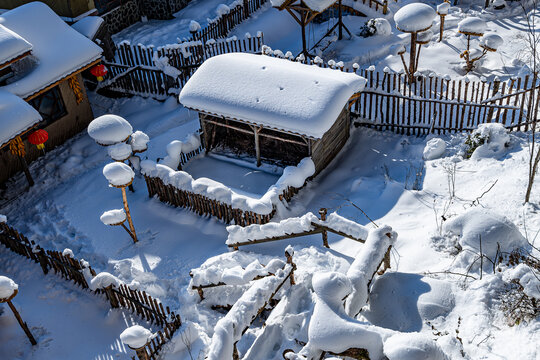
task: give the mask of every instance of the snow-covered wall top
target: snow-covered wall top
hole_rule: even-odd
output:
[[[0,64],[5,63],[19,56],[32,49],[32,45],[22,37],[12,31],[1,25],[0,26],[0,49],[3,49],[0,53]]]
[[[288,186],[297,187],[301,187],[307,179],[315,173],[315,166],[311,158],[304,158],[296,167],[292,166],[285,168],[283,175],[279,178],[276,184],[272,185],[262,197],[258,198],[240,194],[223,184],[208,178],[204,178],[194,179],[189,173],[182,171],[176,171],[165,165],[157,164],[153,161],[147,160],[141,162],[141,173],[147,176],[156,177],[160,178],[166,185],[171,185],[182,190],[202,195],[244,211],[249,211],[264,215],[269,214],[273,211],[273,207],[279,200],[279,196]]]
[[[92,40],[96,34],[100,27],[104,21],[104,19],[98,16],[88,16],[84,18],[71,25],[73,28],[83,35]]]
[[[304,135],[319,139],[333,124],[351,96],[355,93],[363,90],[366,80],[355,74],[343,72],[266,56],[241,53],[232,53],[213,57],[205,61],[190,79],[181,91],[179,100],[186,107],[214,114]]]
[[[32,45],[32,53],[38,60],[33,69],[23,77],[12,83],[0,88],[7,90],[23,98],[31,95],[97,59],[101,56],[102,51],[100,47],[68,25],[46,5],[40,2],[32,2],[3,13],[0,17],[0,24],[22,37]]]
[[[0,90],[0,146],[19,134],[32,126],[42,120],[41,115],[31,106],[22,99],[17,96],[5,91]]]
[[[312,10],[317,12],[321,12],[325,10],[337,1],[338,0],[305,0],[303,1],[306,6]],[[275,7],[279,7],[283,5],[287,0],[271,0],[271,4]]]

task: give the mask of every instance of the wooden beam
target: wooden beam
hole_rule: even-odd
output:
[[[291,9],[288,8],[286,9],[289,14],[293,17],[296,22],[300,25],[302,24],[301,21]]]
[[[31,51],[28,51],[4,63],[0,64],[0,69],[1,69],[10,65],[27,56],[31,54]]]
[[[301,233],[291,234],[273,237],[269,238],[253,240],[249,241],[241,242],[232,244],[228,244],[227,246],[232,248],[236,248],[239,246],[249,245],[277,241],[310,235],[322,233],[322,229],[316,229],[314,230],[306,231]]]
[[[74,76],[85,70],[94,66],[100,63],[102,59],[98,59],[86,65],[79,69],[68,74],[59,80],[49,85],[35,93],[23,99],[27,102],[39,96],[49,90],[53,88],[68,78],[72,76]]]

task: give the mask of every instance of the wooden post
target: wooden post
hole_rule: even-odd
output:
[[[343,35],[343,31],[342,12],[342,0],[339,0],[338,5],[339,6],[338,11],[339,20],[338,33],[338,40],[342,40]]]
[[[443,14],[440,14],[440,35],[439,42],[441,42],[443,37],[444,26],[445,16],[447,15]]]
[[[243,8],[244,18],[246,19],[248,18],[250,14],[249,13],[249,4],[248,0],[243,0]]]
[[[307,60],[309,55],[307,49],[306,35],[305,31],[306,23],[306,13],[305,11],[301,11],[300,14],[302,33],[302,53],[303,53],[306,60]]]
[[[20,156],[19,157],[20,161],[23,168],[24,173],[27,180],[29,184],[29,186],[33,186],[35,184],[28,167],[28,165],[24,157]]]
[[[327,232],[324,228],[322,231],[323,246],[327,248],[329,248],[328,241],[328,237]],[[326,221],[327,209],[325,208],[321,208],[319,211],[321,221]]]
[[[259,127],[251,126],[254,132],[255,142],[255,147],[257,163],[257,167],[259,167],[261,165],[260,146],[259,132],[262,130],[262,127]]]
[[[292,267],[290,277],[290,285],[295,285],[294,271],[296,270],[296,266],[293,262],[292,259],[292,255],[294,254],[291,254],[287,251],[285,251],[286,261],[287,259],[287,264],[291,264]]]
[[[383,5],[383,13],[385,16],[388,12],[388,1],[386,0],[384,0]]]
[[[6,302],[12,311],[15,317],[19,323],[21,327],[30,341],[32,345],[36,345],[37,343],[35,339],[31,333],[27,325],[22,319],[20,315],[15,307],[12,303],[11,300],[17,295],[18,291],[19,290],[15,290],[13,294],[10,298],[4,299],[0,299],[0,303],[2,302]]]
[[[126,215],[131,232],[132,238],[135,243],[138,241],[133,223],[128,205],[126,191],[125,187],[121,187],[122,193],[123,203],[126,214]]]
[[[39,252],[37,252],[37,256],[41,267],[44,274],[48,274],[48,270],[46,256],[45,250],[43,248],[39,248]]]
[[[145,346],[146,348],[146,343],[145,345],[139,348],[129,348],[135,351],[137,356],[139,360],[150,360],[150,359],[147,352],[146,351]]]
[[[411,35],[410,55],[409,70],[409,83],[412,84],[416,70],[416,46],[417,32],[412,32]]]
[[[112,289],[113,284],[110,285],[104,288],[112,308],[119,308],[119,305],[118,300]]]

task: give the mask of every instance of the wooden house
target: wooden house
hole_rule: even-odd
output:
[[[45,129],[49,135],[45,150],[50,150],[84,129],[93,118],[92,112],[81,77],[81,72],[97,64],[100,60],[102,51],[100,47],[68,25],[45,4],[38,2],[33,2],[3,13],[0,18],[0,184],[24,168],[24,163],[34,160],[44,153],[26,140],[28,135],[36,129]],[[12,149],[24,147],[24,151],[18,154]]]
[[[366,81],[358,75],[267,56],[241,53],[233,53],[213,57],[205,61],[182,89],[179,99],[185,107],[198,111],[204,145],[207,151],[227,152],[255,158],[258,166],[263,162],[285,165],[297,165],[302,158],[311,157],[318,173],[336,156],[349,137],[350,125],[349,99],[355,94],[363,90]]]
[[[40,0],[52,9],[56,13],[60,16],[67,18],[75,18],[81,15],[94,12],[97,12],[94,4],[94,0]],[[0,9],[13,9],[24,4],[31,2],[35,0],[0,0]]]

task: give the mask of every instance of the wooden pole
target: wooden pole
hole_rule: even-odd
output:
[[[327,248],[329,248],[328,241],[328,237],[327,232],[324,228],[322,231],[323,246]],[[321,221],[326,221],[327,209],[325,208],[321,208],[319,211]]]
[[[150,360],[146,351],[145,347],[147,345],[144,345],[144,346],[136,349],[132,348],[136,353],[137,356],[139,360]]]
[[[410,55],[409,70],[409,83],[413,82],[414,75],[416,71],[416,48],[417,32],[412,32],[411,35]]]
[[[440,15],[440,35],[439,42],[441,42],[443,37],[444,26],[445,16],[447,15],[441,14]]]
[[[261,164],[260,145],[259,137],[259,133],[261,129],[254,126],[252,126],[252,128],[254,132],[255,142],[255,146],[257,166],[258,168]]]
[[[33,186],[34,185],[34,181],[29,170],[28,165],[24,157],[23,156],[19,156],[20,161],[27,180],[29,184],[29,186]]]
[[[306,61],[308,58],[308,53],[307,49],[306,36],[305,29],[306,25],[305,21],[306,21],[305,15],[305,11],[301,11],[300,14],[301,23],[302,33],[302,49],[303,47],[302,53],[304,54]]]
[[[11,299],[17,294],[16,290],[13,296],[9,299],[5,300],[12,311],[18,322],[30,341],[32,345],[36,345],[37,343],[35,339],[31,333],[27,325],[22,319],[20,315],[13,304],[12,305]]]
[[[339,4],[338,2],[339,7],[338,11],[339,17],[338,38],[338,40],[342,40],[343,34],[343,29],[342,10],[342,0],[339,0]]]
[[[131,232],[132,237],[134,242],[136,243],[138,241],[133,223],[128,205],[126,191],[125,187],[121,187],[122,193],[123,203],[126,214],[126,215]]]

